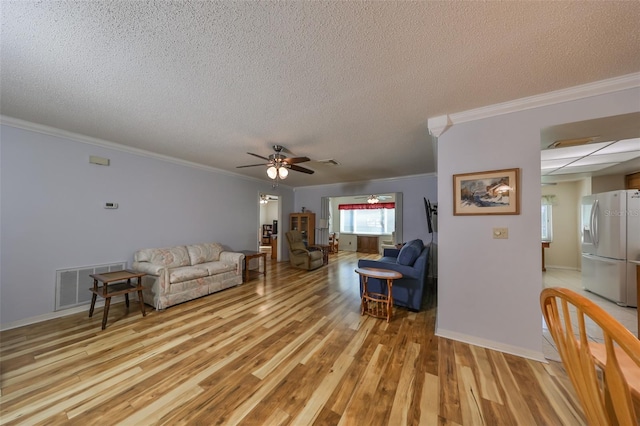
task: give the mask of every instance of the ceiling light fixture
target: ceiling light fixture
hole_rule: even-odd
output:
[[[263,194],[261,194],[260,197],[260,204],[266,204],[268,203],[268,199],[267,195]]]
[[[286,179],[289,173],[288,169],[285,163],[276,160],[274,164],[267,168],[267,174],[269,178],[274,180],[273,187],[275,187],[278,185],[278,181]]]
[[[600,136],[593,136],[591,137],[587,137],[570,139],[558,140],[549,145],[548,149],[560,148],[578,146],[592,143],[593,142],[600,138]]]
[[[380,200],[379,199],[377,195],[370,195],[367,200],[368,203],[370,204],[374,204],[379,203]]]

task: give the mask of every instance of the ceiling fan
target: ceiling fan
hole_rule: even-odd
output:
[[[274,153],[266,157],[254,153],[248,152],[247,154],[260,158],[268,162],[265,163],[239,166],[236,168],[242,168],[260,166],[267,166],[267,175],[272,179],[277,180],[278,178],[285,179],[288,174],[288,169],[308,174],[313,174],[314,171],[297,165],[295,164],[310,161],[309,157],[287,157],[282,152],[285,148],[279,145],[273,145]]]
[[[269,195],[265,194],[261,194],[260,197],[260,204],[266,204],[271,201],[278,201],[278,197],[276,196]]]
[[[392,196],[386,195],[377,195],[373,194],[368,196],[364,196],[354,197],[356,199],[367,199],[368,204],[376,204],[384,200],[393,198]]]

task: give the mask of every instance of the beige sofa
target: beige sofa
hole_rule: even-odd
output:
[[[145,303],[152,304],[157,309],[161,309],[219,291],[242,283],[242,268],[245,254],[227,251],[218,243],[205,243],[183,246],[178,246],[166,248],[154,248],[138,250],[134,255],[133,269],[147,274],[143,279],[144,290],[143,294]]]

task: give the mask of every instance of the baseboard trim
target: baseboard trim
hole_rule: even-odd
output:
[[[498,351],[544,363],[548,362],[545,358],[542,351],[535,351],[490,340],[479,338],[478,337],[436,327],[436,334],[437,336],[489,349]],[[540,331],[540,340],[542,340],[542,330]]]
[[[71,315],[84,312],[88,315],[90,304],[86,304],[63,310],[50,312],[50,313],[39,315],[8,323],[0,324],[0,331],[8,330],[38,323]],[[114,296],[112,299],[112,305],[119,302],[124,302],[124,296]],[[95,308],[100,308],[104,306],[104,299],[100,298],[96,301]],[[132,302],[137,303],[137,296],[132,294],[130,298],[130,303]]]
[[[554,269],[565,270],[576,271],[580,271],[580,269],[576,267],[563,266],[557,265],[546,265],[546,269]]]

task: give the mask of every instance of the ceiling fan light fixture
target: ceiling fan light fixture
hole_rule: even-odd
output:
[[[374,204],[379,203],[380,200],[379,199],[376,195],[370,195],[367,200],[368,203],[370,204]]]
[[[278,175],[278,171],[276,167],[274,166],[269,166],[271,167],[267,168],[267,173],[268,177],[272,179],[276,179]]]
[[[286,179],[289,173],[287,168],[282,166],[278,168],[278,175],[280,179]]]

